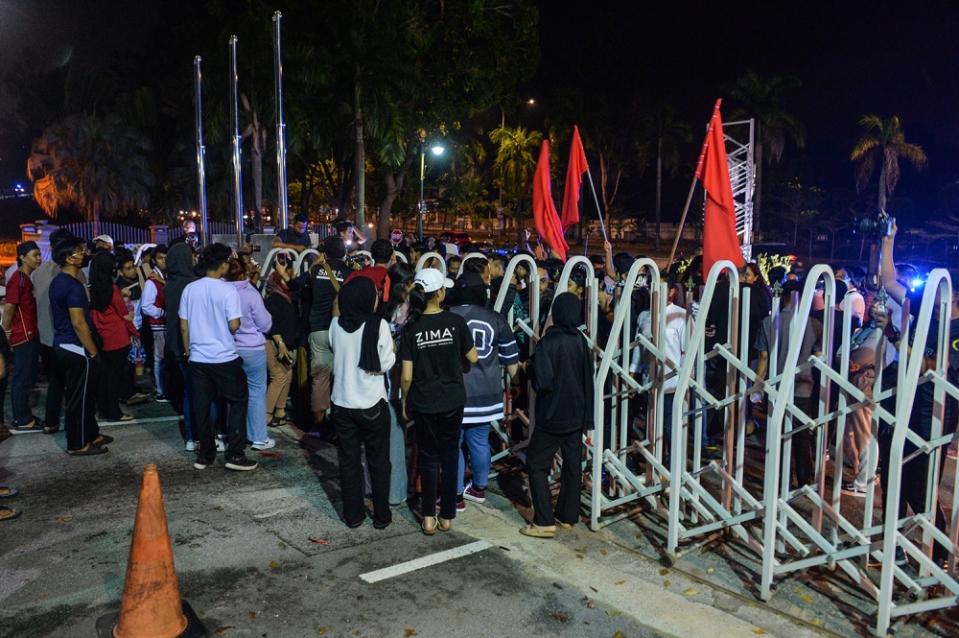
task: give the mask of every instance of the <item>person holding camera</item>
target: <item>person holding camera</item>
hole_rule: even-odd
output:
[[[312,242],[309,232],[309,217],[304,213],[299,213],[294,218],[292,227],[280,230],[275,237],[272,243],[272,248],[278,248],[299,253],[312,247]]]
[[[287,424],[286,406],[291,384],[299,333],[297,319],[299,315],[290,286],[292,275],[292,266],[288,254],[282,253],[277,256],[275,267],[266,284],[265,308],[272,318],[272,326],[267,334],[266,353],[269,381],[266,393],[266,415],[269,426],[276,427]]]

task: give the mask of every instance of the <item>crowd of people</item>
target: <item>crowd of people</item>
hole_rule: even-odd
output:
[[[593,355],[580,331],[595,316],[598,346],[605,346],[618,302],[630,294],[634,332],[652,339],[652,309],[647,277],[629,292],[623,285],[635,258],[610,246],[587,267],[574,268],[558,292],[564,263],[533,244],[502,252],[485,246],[458,246],[448,238],[376,240],[359,252],[366,239],[349,224],[338,225],[299,269],[301,253],[314,246],[303,215],[274,239],[275,255],[264,277],[251,252],[213,243],[199,249],[192,241],[149,247],[135,256],[103,235],[90,244],[59,229],[50,236],[52,259],[44,262],[34,241],[19,244],[17,266],[8,274],[2,322],[6,338],[2,361],[9,373],[14,431],[56,433],[64,422],[67,455],[105,455],[113,438],[101,432],[98,423],[133,420],[125,407],[148,401],[168,401],[181,417],[180,433],[198,471],[212,467],[221,453],[227,470],[252,471],[258,463],[245,452],[275,447],[270,429],[295,424],[307,445],[336,444],[345,524],[357,528],[367,516],[364,498],[371,495],[373,525],[380,530],[391,523],[391,506],[414,502],[426,534],[449,530],[458,510],[486,500],[491,456],[491,424],[504,420],[506,402],[525,410],[529,387],[536,391],[534,431],[524,454],[534,515],[522,534],[547,538],[578,521],[583,431],[593,427]],[[760,383],[783,370],[791,330],[803,330],[800,362],[823,352],[823,323],[831,312],[838,328],[850,313],[850,380],[870,397],[876,376],[894,381],[901,328],[919,308],[909,273],[897,272],[892,257],[893,235],[883,239],[883,294],[870,294],[854,270],[836,267],[836,294],[829,309],[820,294],[805,327],[792,320],[804,273],[777,268],[764,274],[754,262],[741,271],[740,285],[749,289],[749,358]],[[660,349],[668,360],[662,385],[666,415],[672,414],[679,366],[690,353],[687,340],[703,281],[700,260],[667,269],[668,299]],[[849,418],[844,449],[852,479],[842,486],[847,494],[860,498],[873,480],[887,481],[891,429],[873,430],[872,407],[866,403]],[[803,364],[795,376],[794,405],[808,415],[817,414],[820,383],[815,367]],[[793,468],[798,486],[814,482],[814,439],[808,428],[793,437]],[[903,477],[903,507],[922,507],[926,467],[913,462]],[[707,309],[707,348],[726,340],[730,313],[721,301]],[[725,427],[724,410],[710,410],[700,445],[715,455]],[[909,426],[928,436],[933,410],[931,390],[920,390]],[[726,373],[719,357],[707,361],[705,386],[714,397],[724,397]],[[48,383],[42,420],[34,414],[30,399],[40,363]],[[649,379],[651,356],[636,342],[629,371],[639,379]],[[557,452],[563,459],[559,500],[553,507],[547,478]],[[752,426],[761,426],[766,403],[758,391],[747,405]],[[508,272],[507,263],[515,253],[527,253],[537,266],[535,274],[524,261]],[[631,407],[641,431],[646,397],[634,396]],[[525,291],[538,279],[539,316]],[[540,338],[533,349],[523,325],[535,325]],[[150,392],[141,392],[141,368],[150,369]],[[959,371],[959,352],[950,352],[950,375]],[[946,426],[955,428],[955,407],[950,399]],[[587,308],[590,286],[595,287],[597,308]],[[838,367],[838,339],[828,357]],[[774,294],[780,297],[781,312],[772,316]],[[426,253],[436,253],[417,270],[415,266]],[[953,317],[959,317],[959,297],[953,299]]]

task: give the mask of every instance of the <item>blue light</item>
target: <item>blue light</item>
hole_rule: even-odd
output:
[[[922,287],[924,283],[924,280],[920,278],[915,278],[910,281],[910,287],[913,292],[918,288]]]

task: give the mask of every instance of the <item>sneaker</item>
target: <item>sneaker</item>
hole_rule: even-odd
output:
[[[196,448],[196,445],[194,441],[190,440],[185,442],[184,447],[185,451],[190,452],[194,452]]]
[[[842,490],[844,494],[858,498],[865,498],[867,491],[865,487],[860,487],[855,483],[853,482],[843,483]]]
[[[57,424],[45,424],[43,428],[43,433],[48,434],[55,434],[60,430],[60,426],[58,422]]]
[[[455,508],[456,512],[460,513],[466,511],[466,504],[464,499],[464,495],[457,495],[457,499],[455,504]],[[439,511],[441,504],[441,500],[438,496],[436,503],[437,511]]]
[[[155,401],[159,403],[169,403],[169,400],[166,396],[162,394],[156,394],[154,397],[154,401]]]
[[[256,441],[251,443],[250,447],[255,450],[265,450],[269,449],[274,448],[276,444],[275,440],[271,438],[268,438],[264,441]]]
[[[223,439],[218,437],[216,440],[216,448],[217,452],[225,452],[226,450],[226,445]]]
[[[248,471],[256,469],[258,465],[257,461],[243,457],[239,457],[232,460],[227,460],[225,467],[228,469],[236,471]]]
[[[208,460],[202,459],[198,457],[195,461],[193,465],[195,469],[200,470],[205,470],[209,466],[213,465],[215,463],[215,459],[210,459]]]
[[[463,498],[470,501],[480,504],[485,503],[486,497],[486,492],[485,488],[481,489],[476,487],[471,483],[464,489]]]

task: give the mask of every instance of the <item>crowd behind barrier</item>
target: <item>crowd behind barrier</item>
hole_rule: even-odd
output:
[[[102,234],[87,246],[64,231],[52,245],[56,262],[42,264],[38,245],[24,241],[18,250],[20,268],[7,274],[4,353],[17,432],[58,431],[61,387],[76,393],[78,381],[117,383],[128,407],[146,399],[169,401],[180,415],[185,448],[196,453],[198,471],[222,451],[230,470],[255,469],[242,450],[273,447],[267,426],[296,425],[308,447],[324,440],[337,445],[344,485],[344,520],[356,527],[355,479],[362,442],[365,449],[378,527],[390,524],[386,506],[408,501],[422,517],[424,533],[448,528],[466,500],[483,502],[489,481],[505,468],[528,465],[532,500],[543,508],[543,487],[533,476],[547,451],[556,458],[543,470],[564,486],[554,521],[540,511],[522,533],[547,538],[569,518],[571,484],[591,530],[631,517],[639,508],[660,519],[665,530],[664,553],[672,561],[719,538],[748,547],[760,563],[758,597],[769,601],[778,578],[803,569],[839,570],[875,602],[874,632],[884,636],[894,618],[954,606],[959,598],[956,570],[959,493],[955,471],[948,520],[939,499],[942,468],[955,435],[959,409],[959,308],[948,272],[935,269],[919,293],[869,293],[846,271],[817,264],[806,273],[765,273],[720,261],[704,274],[699,261],[663,271],[654,259],[606,252],[600,263],[583,255],[551,260],[540,246],[486,253],[444,239],[367,242],[349,226],[332,228],[316,247],[299,219],[263,256],[193,241],[188,231],[178,246],[151,245],[133,255]],[[558,396],[546,360],[556,352],[573,352],[560,335],[578,334],[588,369],[583,400]],[[112,438],[100,433],[91,415],[69,414],[66,423],[70,454],[103,454]],[[442,417],[406,405],[406,398],[429,385],[463,397]],[[50,384],[44,421],[22,406],[40,357]],[[58,290],[76,280],[86,287],[91,300],[116,295],[115,318],[103,303],[95,303],[89,338],[72,308],[89,311],[89,301]],[[102,335],[114,321],[127,335],[110,372],[96,371],[107,354]],[[582,417],[574,440],[555,426],[558,400]],[[89,280],[89,256],[116,269],[116,283]],[[471,403],[491,379],[501,400],[481,408]],[[151,398],[134,386],[138,366],[152,367]],[[573,298],[581,310],[575,332],[557,312]],[[64,348],[87,361],[86,369],[55,365]],[[470,430],[470,411],[493,409],[484,430]],[[198,391],[215,399],[210,410],[197,407]],[[560,361],[557,375],[574,374],[575,363]],[[130,413],[108,414],[98,405],[100,417],[127,420]],[[424,428],[445,441],[441,446],[422,437]],[[458,470],[450,470],[450,453],[460,455]],[[537,348],[548,337],[551,344],[537,358]],[[3,507],[1,521],[19,513]],[[863,513],[849,499],[863,500]]]

